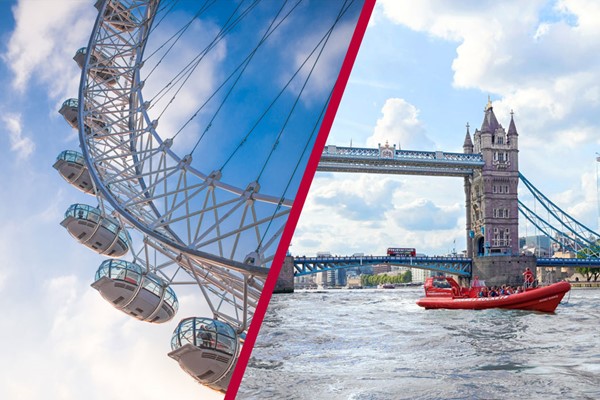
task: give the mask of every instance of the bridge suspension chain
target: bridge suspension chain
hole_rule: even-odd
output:
[[[548,218],[551,222],[541,217],[534,211],[529,208],[522,202],[518,200],[518,209],[521,214],[545,235],[565,249],[578,253],[585,251],[586,255],[597,258],[600,257],[598,242],[600,235],[584,225],[565,212],[542,193],[528,180],[519,172],[519,178],[533,196],[535,201],[541,205],[548,213]]]

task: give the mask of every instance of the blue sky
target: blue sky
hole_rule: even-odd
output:
[[[87,42],[96,12],[91,1],[30,2],[2,1],[0,5],[0,87],[0,164],[2,168],[0,200],[0,293],[9,305],[0,325],[2,336],[0,367],[4,372],[0,378],[0,397],[8,399],[47,399],[165,398],[171,396],[197,396],[201,393],[218,398],[210,391],[201,387],[181,371],[177,363],[166,356],[174,325],[149,325],[133,320],[113,309],[90,287],[95,271],[103,259],[74,241],[59,224],[67,207],[76,201],[95,205],[95,200],[70,187],[52,167],[57,154],[64,149],[78,149],[78,141],[74,132],[57,112],[64,98],[76,97],[80,71],[72,58],[76,50]],[[183,312],[189,314],[206,312],[194,292],[184,290],[180,295]],[[156,375],[169,384],[157,384]]]
[[[507,129],[512,108],[519,135],[519,162],[521,172],[547,196],[570,214],[593,229],[598,228],[598,214],[595,152],[599,151],[600,65],[599,5],[592,1],[403,1],[378,1],[327,143],[343,146],[374,147],[386,141],[400,145],[402,149],[461,151],[468,121],[472,133],[482,125],[484,108],[490,95],[498,121]],[[465,211],[462,178],[447,178],[317,173],[292,242],[291,253],[313,255],[318,251],[330,251],[335,254],[383,254],[389,246],[410,246],[425,254],[444,254],[465,249]],[[536,234],[535,229],[520,219],[521,234]],[[531,200],[520,185],[519,197],[525,201]]]
[[[1,322],[0,367],[5,373],[0,376],[0,398],[112,399],[133,398],[155,399],[183,395],[197,397],[203,390],[166,356],[173,325],[148,325],[132,320],[111,308],[89,285],[102,259],[72,240],[58,223],[70,203],[92,201],[66,184],[51,167],[59,151],[78,148],[76,138],[57,111],[63,100],[77,92],[79,70],[72,60],[74,51],[86,43],[96,11],[90,1],[0,1],[0,166],[4,170],[0,178],[0,294],[9,301]],[[328,143],[369,147],[388,140],[407,149],[461,151],[467,121],[474,128],[480,126],[488,94],[492,98],[498,120],[507,128],[512,108],[519,133],[521,171],[549,197],[587,225],[597,227],[596,169],[595,152],[599,150],[597,117],[600,105],[600,26],[600,11],[595,1],[453,1],[380,1],[374,12]],[[304,209],[291,250],[296,254],[312,254],[325,249],[341,255],[359,252],[382,254],[388,246],[411,246],[431,254],[448,253],[455,239],[457,250],[464,248],[464,198],[461,179],[318,174]],[[178,316],[206,313],[195,292],[178,292],[182,306]],[[169,384],[155,384],[158,378]]]
[[[197,289],[176,287],[181,309],[172,324],[152,325],[134,320],[110,307],[90,286],[97,268],[104,259],[75,242],[59,224],[67,207],[76,201],[95,205],[96,201],[69,186],[51,166],[62,149],[78,149],[78,137],[57,112],[64,100],[77,95],[80,71],[72,58],[76,50],[86,44],[97,12],[90,0],[60,0],[49,2],[32,0],[4,1],[0,2],[0,156],[0,222],[0,295],[8,301],[0,326],[2,337],[0,348],[0,399],[160,399],[178,397],[222,398],[189,378],[168,355],[171,334],[178,320],[189,315],[211,315]],[[309,86],[299,106],[304,114],[322,109],[317,99],[323,99],[324,82],[331,81],[345,51],[344,38],[348,39],[354,28],[344,23],[315,73],[316,83]],[[263,187],[268,194],[280,195],[287,178],[272,178],[286,175],[277,164],[291,165],[288,149],[306,141],[306,126],[315,123],[308,118],[297,118],[289,140],[283,141],[265,173]],[[269,60],[274,68],[298,65],[307,53],[312,33],[306,35],[290,32],[281,35],[270,45],[279,50],[277,59]],[[205,78],[185,87],[188,92],[210,91],[224,73],[217,62],[236,50],[223,45],[205,69]],[[224,131],[233,125],[230,113],[212,128],[216,135],[193,160],[214,162],[215,148],[226,147],[221,140]],[[224,181],[235,184],[240,170],[257,177],[246,154],[239,157]],[[190,116],[181,112],[197,107],[197,102],[184,103],[168,120],[161,120],[160,128],[167,131]],[[264,151],[266,133],[272,126],[248,142],[247,148]],[[192,130],[174,145],[184,149],[197,140],[199,130]],[[261,81],[250,79],[243,84],[247,94],[256,92]],[[284,74],[265,74],[264,67],[259,69],[266,79],[283,82]],[[207,32],[215,29],[209,21],[196,26],[197,32]],[[148,93],[157,88],[157,80],[147,82]],[[336,13],[330,3],[315,3]],[[296,82],[287,103],[301,87]],[[235,102],[251,103],[242,94]],[[308,18],[311,9],[305,9],[300,18]],[[272,133],[266,142],[271,147],[274,137]],[[358,15],[356,6],[351,14]]]

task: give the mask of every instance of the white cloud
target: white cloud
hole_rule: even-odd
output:
[[[91,2],[60,0],[49,2],[30,0],[20,0],[13,8],[16,27],[8,42],[7,51],[2,57],[14,74],[13,88],[23,93],[28,87],[32,76],[48,87],[51,98],[73,97],[77,92],[77,83],[78,69],[72,58],[78,48],[87,44],[96,11]]]
[[[23,135],[22,128],[21,114],[7,114],[2,117],[10,142],[11,150],[16,153],[19,159],[26,159],[35,151],[35,142],[30,138]]]
[[[456,227],[458,218],[459,218],[463,209],[457,204],[447,207],[439,207],[430,200],[420,198],[410,203],[401,205],[391,213],[392,218],[400,226],[405,229],[412,231],[426,231],[452,229]]]
[[[164,139],[173,137],[214,91],[225,78],[221,64],[227,55],[228,40],[224,38],[208,52],[189,75],[182,87],[183,80],[179,80],[172,84],[171,83],[183,69],[189,68],[189,64],[198,57],[198,49],[206,46],[218,33],[218,26],[205,21],[197,21],[188,28],[187,34],[174,44],[170,53],[165,57],[148,78],[142,77],[145,81],[144,92],[145,100],[156,99],[149,110],[150,118],[158,118],[165,108],[157,130]],[[213,102],[203,109],[188,127],[179,134],[174,142],[174,151],[182,157],[192,148],[205,128],[209,118],[216,107]],[[172,21],[166,20],[152,34],[146,54],[151,54],[170,37],[176,34],[178,28]],[[163,52],[158,52],[146,65],[142,73],[149,73],[159,58],[163,56]],[[158,95],[168,84],[171,90],[164,95]],[[177,18],[189,18],[189,16],[178,16]]]
[[[550,25],[546,23],[543,23],[539,25],[533,37],[534,37],[535,40],[538,40],[548,33],[550,28]]]
[[[62,212],[67,207],[62,190],[69,191],[74,198],[92,199],[71,188],[47,164],[40,173],[36,168],[17,168],[15,174],[9,174],[0,195],[0,221],[0,295],[8,300],[0,326],[3,336],[0,346],[0,370],[7,372],[0,375],[0,398],[29,400],[44,399],[75,400],[85,398],[91,400],[109,399],[122,400],[134,398],[153,399],[198,396],[220,400],[223,396],[203,387],[181,370],[178,364],[167,356],[171,334],[180,318],[195,315],[210,315],[210,311],[200,298],[198,287],[176,287],[181,306],[176,319],[161,325],[145,323],[129,317],[112,307],[90,286],[95,270],[103,258],[75,242],[59,224]],[[61,185],[57,194],[54,187],[57,183]]]
[[[314,102],[316,98],[319,102],[329,95],[329,91],[335,82],[340,69],[356,24],[348,22],[341,22],[335,28],[325,46],[323,52],[319,54],[321,47],[319,47],[302,68],[300,74],[294,81],[292,86],[295,91],[299,91],[306,79],[310,71],[311,74],[310,79],[302,95],[302,100],[307,103]],[[315,44],[319,43],[324,33],[323,28],[313,33],[302,35],[291,49],[294,53],[291,56],[294,61],[293,70],[295,70],[303,64],[310,53],[314,50]],[[316,61],[317,56],[319,56],[318,62],[311,73],[311,69]],[[281,81],[289,79],[286,75]]]
[[[561,120],[583,108],[598,107],[598,86],[596,75],[600,60],[596,55],[600,50],[600,43],[597,39],[597,25],[590,22],[593,17],[597,23],[600,13],[597,7],[588,2],[559,2],[553,11],[556,20],[539,22],[545,2],[539,1],[524,2],[516,1],[490,2],[478,2],[475,6],[466,8],[464,2],[422,1],[417,4],[407,1],[385,1],[381,3],[387,17],[394,22],[445,40],[457,42],[456,56],[452,64],[454,75],[453,84],[458,88],[475,88],[487,93],[495,93],[511,101],[510,105],[524,115],[543,114],[555,120]],[[567,20],[570,15],[577,19],[577,24],[569,24]]]
[[[400,98],[390,98],[385,103],[382,109],[382,116],[377,122],[372,136],[367,139],[367,147],[377,147],[379,144],[384,145],[387,141],[390,146],[394,144],[399,144],[402,149],[409,150],[417,149],[420,150],[434,150],[435,146],[432,140],[426,135],[424,126],[418,117],[419,111],[415,106]]]
[[[317,174],[313,183],[298,224],[291,249],[294,255],[313,255],[318,251],[330,251],[334,254],[347,255],[356,252],[378,255],[384,254],[388,246],[405,246],[417,248],[419,252],[430,254],[444,254],[452,248],[455,238],[458,246],[465,241],[463,195],[461,189],[463,180],[448,178],[428,178],[412,176],[395,177],[366,174]],[[428,200],[440,193],[445,193],[445,199]]]

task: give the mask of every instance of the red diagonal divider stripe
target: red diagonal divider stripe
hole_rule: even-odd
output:
[[[283,233],[273,260],[271,268],[258,303],[234,372],[224,400],[234,400],[236,396],[263,320],[286,255],[290,243],[308,192],[319,162],[320,158],[343,94],[375,4],[376,0],[365,0],[352,37],[329,103],[326,111],[303,177],[301,181]]]

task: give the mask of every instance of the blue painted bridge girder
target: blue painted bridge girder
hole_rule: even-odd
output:
[[[600,268],[600,258],[537,258],[537,267],[570,267],[593,268]]]
[[[471,277],[471,259],[462,257],[410,257],[388,256],[352,256],[346,257],[342,256],[336,257],[294,257],[294,277],[303,276],[323,272],[356,267],[386,264],[423,269],[466,277]]]
[[[297,277],[341,269],[387,264],[422,269],[470,278],[472,269],[472,259],[461,257],[410,257],[388,256],[332,256],[330,257],[294,257],[294,276]],[[594,258],[582,259],[570,258],[537,258],[537,267],[579,267],[600,268],[600,259]]]

